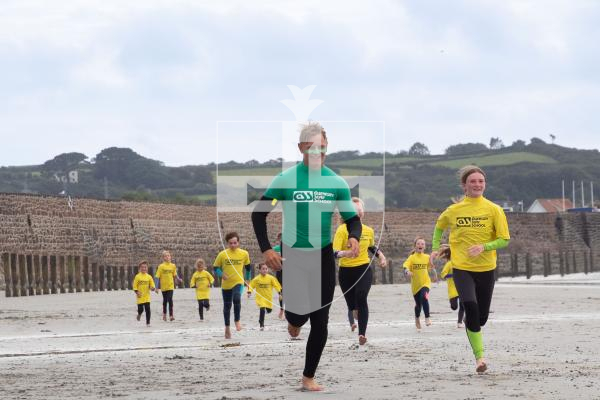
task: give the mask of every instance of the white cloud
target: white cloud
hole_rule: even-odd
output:
[[[214,161],[216,120],[292,120],[293,114],[279,101],[291,97],[286,85],[317,85],[312,97],[325,100],[310,117],[325,120],[385,120],[389,152],[408,148],[416,141],[424,142],[436,153],[453,143],[471,141],[488,143],[491,136],[499,136],[506,142],[555,133],[559,143],[583,147],[597,147],[589,136],[597,133],[600,120],[592,106],[598,103],[600,53],[597,46],[599,6],[593,2],[531,1],[487,2],[456,2],[332,1],[201,2],[191,1],[70,1],[52,2],[25,0],[4,2],[0,14],[0,117],[4,123],[0,130],[6,153],[0,164],[38,164],[69,148],[93,156],[106,146],[129,146],[142,154],[175,165]],[[249,147],[245,158],[256,158],[262,149]],[[370,143],[355,144],[368,152]]]

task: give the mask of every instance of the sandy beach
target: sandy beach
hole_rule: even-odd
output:
[[[176,322],[162,322],[161,295],[152,294],[152,326],[135,320],[135,295],[129,291],[83,293],[14,298],[0,297],[0,384],[2,397],[8,399],[53,399],[119,397],[135,399],[194,398],[215,399],[289,399],[313,397],[355,399],[425,398],[430,399],[600,399],[600,273],[531,279],[502,279],[497,283],[489,322],[483,330],[490,370],[483,376],[475,375],[473,358],[464,330],[456,328],[456,314],[449,307],[445,283],[434,284],[431,291],[432,325],[419,332],[414,329],[413,302],[408,285],[378,285],[371,288],[368,345],[359,348],[346,320],[346,306],[342,298],[333,303],[330,315],[329,339],[316,376],[327,390],[320,394],[299,392],[308,325],[297,342],[289,340],[285,321],[277,320],[277,309],[267,317],[265,332],[258,329],[258,310],[253,299],[242,298],[242,332],[234,332],[231,341],[223,338],[222,302],[219,289],[213,289],[208,320],[200,323],[193,289],[178,289],[174,294]]]

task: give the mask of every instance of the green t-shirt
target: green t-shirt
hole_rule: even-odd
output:
[[[350,190],[345,180],[326,167],[316,170],[311,170],[302,162],[284,171],[274,178],[264,195],[269,198],[282,202],[283,216],[282,242],[291,247],[308,249],[315,248],[322,248],[330,244],[332,235],[331,220],[336,206],[345,222],[357,214],[352,202]]]

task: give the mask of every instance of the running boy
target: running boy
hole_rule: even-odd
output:
[[[220,252],[215,259],[213,265],[215,269],[215,274],[222,278],[221,289],[222,287],[224,321],[225,325],[225,339],[231,338],[230,323],[230,316],[232,305],[234,310],[234,320],[237,332],[242,330],[240,319],[241,307],[241,294],[245,285],[243,270],[246,269],[246,276],[249,272],[251,267],[249,253],[245,250],[240,248],[240,242],[239,235],[235,232],[228,232],[225,237],[228,248]]]

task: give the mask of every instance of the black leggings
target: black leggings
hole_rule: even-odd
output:
[[[304,377],[313,378],[317,368],[324,348],[327,341],[328,331],[328,321],[330,305],[333,299],[335,288],[335,261],[331,244],[321,249],[321,300],[322,308],[308,314],[302,315],[296,314],[286,310],[285,313],[287,321],[293,326],[298,327],[302,327],[309,319],[311,327],[306,346],[306,350],[305,365],[303,373]],[[284,246],[284,251],[290,249]]]
[[[167,305],[168,303],[169,315],[173,317],[173,290],[168,290],[166,291],[162,291],[163,301],[163,314],[167,314]]]
[[[139,304],[137,305],[137,309],[138,315],[141,315],[144,311],[146,315],[146,324],[150,324],[151,313],[150,302],[146,302],[146,303]]]
[[[425,319],[430,317],[429,302],[428,303],[429,292],[429,288],[423,287],[413,296],[415,301],[415,306],[414,310],[416,319],[420,317],[421,309],[422,308],[425,315]]]
[[[202,300],[198,300],[198,306],[200,319],[203,320],[203,311],[205,307],[207,311],[210,309],[209,299],[200,299]]]
[[[224,307],[223,309],[225,326],[230,326],[230,315],[232,304],[234,309],[234,321],[236,322],[240,321],[241,303],[241,284],[239,284],[230,289],[222,289],[223,303]]]
[[[265,312],[267,313],[271,313],[272,311],[272,309],[271,308],[261,307],[259,313],[259,323],[260,327],[264,327]]]
[[[345,298],[348,310],[358,310],[358,335],[365,335],[368,322],[369,314],[367,299],[372,283],[372,271],[368,264],[355,267],[339,267],[339,283]]]
[[[459,294],[460,299],[464,306],[466,318],[465,323],[467,328],[473,332],[479,332],[481,328],[487,322],[495,281],[493,270],[484,272],[475,272],[458,269],[454,266],[453,276],[455,285]]]
[[[283,287],[282,272],[283,274],[282,270],[278,270],[280,271],[276,271],[276,277],[281,286]],[[283,309],[283,296],[280,296],[279,303],[281,309]],[[283,294],[283,290],[282,289],[280,293],[281,295]]]
[[[462,323],[464,318],[464,307],[458,296],[449,299],[451,308],[453,310],[457,310],[458,307],[458,323]]]

